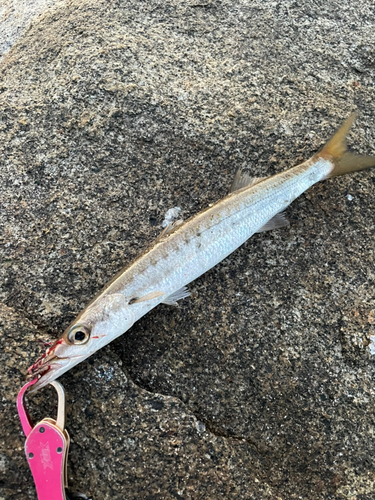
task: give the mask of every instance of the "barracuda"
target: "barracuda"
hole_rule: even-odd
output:
[[[196,279],[228,256],[255,233],[274,229],[289,224],[282,212],[300,195],[314,184],[328,178],[375,166],[375,157],[359,156],[346,152],[346,136],[355,118],[353,113],[322,150],[304,163],[271,177],[254,179],[237,172],[231,193],[219,202],[183,223],[179,221],[170,224],[150,249],[117,275],[91,303],[84,309],[56,342],[28,370],[28,378],[40,377],[33,390],[44,386],[125,332],[139,319],[161,303],[173,304],[189,295],[186,285]]]

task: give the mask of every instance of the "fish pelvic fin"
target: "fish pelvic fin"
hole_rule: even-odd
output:
[[[353,112],[347,119],[340,128],[315,157],[329,159],[335,166],[326,178],[334,177],[369,168],[375,166],[375,157],[357,155],[346,151],[346,138],[350,128],[356,118],[357,113]]]

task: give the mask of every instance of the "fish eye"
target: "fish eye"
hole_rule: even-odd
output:
[[[90,337],[91,330],[89,328],[84,325],[74,325],[69,331],[67,335],[68,341],[72,344],[83,344],[87,343]]]

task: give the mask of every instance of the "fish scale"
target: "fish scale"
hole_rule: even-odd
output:
[[[100,301],[102,296],[119,292],[127,295],[145,295],[156,289],[165,290],[166,294],[170,294],[199,277],[229,255],[256,232],[276,214],[283,210],[296,198],[314,184],[326,177],[333,168],[333,164],[328,160],[320,160],[314,164],[310,161],[296,167],[287,172],[279,174],[252,187],[242,189],[240,193],[233,193],[203,213],[191,219],[181,226],[164,241],[158,244],[123,273],[97,300]]]

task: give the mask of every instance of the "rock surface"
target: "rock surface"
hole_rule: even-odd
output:
[[[4,57],[0,67],[0,205],[0,261],[2,420],[0,427],[0,498],[23,500],[36,497],[23,452],[24,440],[13,404],[25,371],[41,350],[39,339],[55,338],[116,271],[133,260],[159,233],[167,209],[180,206],[185,219],[225,195],[239,166],[258,176],[270,175],[296,164],[316,151],[353,108],[361,113],[349,139],[354,151],[375,155],[374,84],[375,9],[372,1],[315,2],[227,1],[103,1],[73,0],[53,6],[35,20]],[[180,310],[161,306],[136,324],[130,332],[61,378],[68,396],[68,428],[72,438],[69,466],[70,489],[96,499],[342,499],[373,500],[375,479],[374,358],[368,349],[375,319],[374,224],[374,170],[317,184],[288,209],[290,228],[257,235],[226,260],[191,285],[192,296],[182,302]],[[47,388],[29,399],[34,419],[54,415],[53,392]]]
[[[57,0],[2,0],[0,7],[0,61],[4,54],[8,51],[28,27],[34,18],[45,11],[49,7],[55,4]]]

